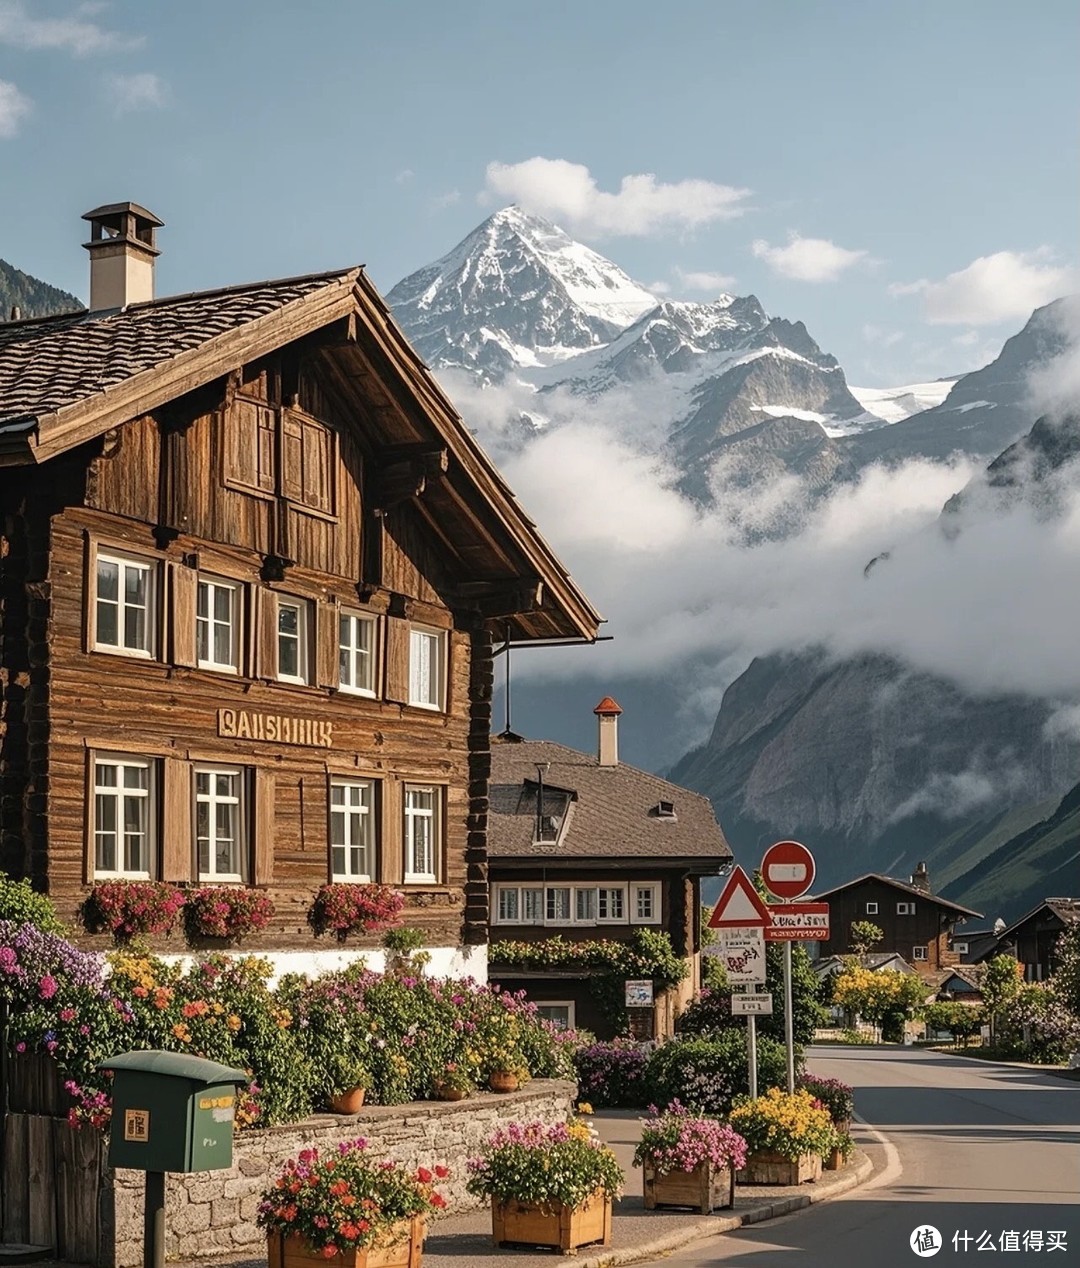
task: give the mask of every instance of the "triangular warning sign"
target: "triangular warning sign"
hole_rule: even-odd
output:
[[[737,865],[728,880],[708,920],[708,928],[765,928],[771,925],[771,916],[768,908],[756,891],[750,877]]]

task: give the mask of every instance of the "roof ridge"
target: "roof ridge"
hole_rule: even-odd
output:
[[[155,307],[196,299],[204,299],[268,288],[277,288],[325,279],[343,279],[351,274],[359,275],[365,266],[361,264],[342,268],[280,278],[273,278],[159,297],[139,303],[128,305],[117,311],[121,313],[136,312]]]

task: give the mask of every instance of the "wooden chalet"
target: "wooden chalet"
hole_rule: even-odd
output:
[[[314,948],[305,913],[319,884],[382,881],[405,893],[405,922],[424,929],[430,946],[454,947],[487,942],[487,842],[493,640],[593,640],[600,621],[406,340],[362,267],[155,300],[151,292],[158,218],[128,202],[90,211],[91,305],[87,311],[0,326],[0,703],[0,867],[48,892],[69,920],[96,879],[126,878],[265,887],[278,907],[272,929],[252,941],[255,948]]]
[[[528,741],[510,733],[497,737],[493,745],[489,857],[491,885],[491,940],[536,943],[558,936],[568,941],[630,940],[640,928],[668,932],[676,954],[689,959],[690,975],[678,988],[656,996],[652,1005],[628,1010],[633,1033],[647,1039],[671,1036],[675,1018],[700,985],[700,878],[724,872],[732,862],[731,851],[707,798],[618,761],[617,724],[622,709],[608,696],[595,709],[599,722],[598,753],[588,754],[548,741]],[[524,990],[546,1016],[561,1025],[609,1036],[616,1030],[591,986],[596,974],[586,969],[525,968],[498,963],[496,946],[490,968],[491,979],[507,990]]]
[[[931,893],[925,864],[920,862],[909,883],[875,873],[864,875],[835,888],[815,895],[815,899],[830,904],[830,938],[819,945],[821,957],[851,953],[851,927],[854,922],[871,922],[882,930],[884,937],[874,949],[876,953],[896,953],[927,977],[942,969],[960,964],[960,955],[951,949],[956,925],[970,918],[980,918],[980,914]]]
[[[1036,907],[1002,931],[998,937],[992,954],[984,953],[983,959],[987,960],[998,954],[1013,955],[1023,967],[1025,981],[1037,983],[1051,976],[1058,966],[1057,944],[1062,932],[1080,923],[1080,898],[1046,898]]]

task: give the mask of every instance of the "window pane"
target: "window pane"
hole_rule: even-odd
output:
[[[232,590],[226,586],[217,585],[213,586],[214,603],[214,617],[217,622],[231,623],[232,609]]]
[[[208,582],[199,582],[197,589],[197,617],[204,619],[208,619],[210,610],[210,596],[211,588]]]
[[[519,891],[515,888],[504,888],[499,891],[499,902],[498,909],[500,921],[509,922],[519,920]]]
[[[112,561],[99,559],[97,567],[97,591],[99,600],[103,599],[115,603],[119,601],[119,565]]]
[[[549,921],[558,920],[568,921],[570,917],[570,888],[556,888],[552,887],[547,889],[546,909],[546,917]]]
[[[596,892],[591,889],[576,889],[575,894],[575,919],[579,921],[590,921],[595,919],[595,906]]]
[[[524,922],[536,923],[543,920],[543,890],[539,888],[521,890],[522,902],[522,918]]]
[[[116,799],[113,795],[98,795],[95,800],[96,850],[95,865],[97,870],[111,872],[116,870],[116,816],[117,812]]]
[[[299,609],[292,605],[279,604],[278,611],[278,625],[279,633],[289,636],[298,637],[299,631]]]
[[[214,626],[213,649],[213,661],[218,664],[229,666],[233,665],[232,634],[230,626],[215,622]]]

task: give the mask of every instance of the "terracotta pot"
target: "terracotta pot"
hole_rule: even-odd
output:
[[[494,1092],[507,1093],[519,1090],[520,1080],[517,1074],[509,1071],[496,1071],[491,1074],[488,1081],[489,1088]]]
[[[364,1104],[365,1092],[363,1087],[359,1086],[347,1090],[339,1094],[329,1097],[329,1104],[332,1111],[341,1114],[357,1114]]]
[[[581,1246],[591,1244],[610,1245],[613,1201],[599,1188],[578,1207],[567,1207],[558,1203],[543,1206],[516,1200],[502,1202],[492,1197],[493,1240],[498,1248],[507,1245],[542,1246],[572,1252]]]
[[[268,1237],[268,1268],[313,1268],[316,1260],[321,1266],[331,1262],[339,1268],[421,1268],[425,1223],[418,1217],[395,1226],[394,1234],[387,1243],[376,1247],[340,1252],[329,1261],[301,1237],[273,1234]]]
[[[455,1102],[463,1100],[469,1096],[469,1092],[465,1089],[449,1087],[442,1085],[436,1085],[435,1091],[438,1100],[449,1102]]]

